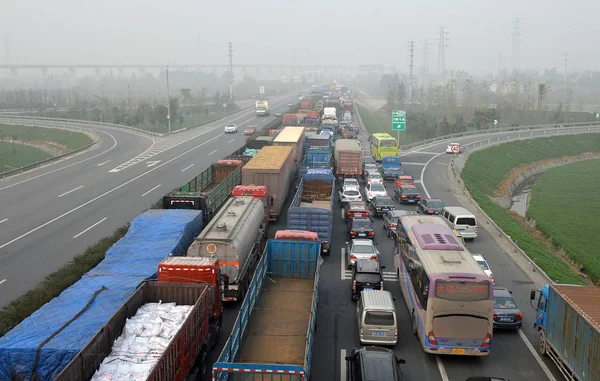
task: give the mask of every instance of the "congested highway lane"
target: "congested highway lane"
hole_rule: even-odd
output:
[[[0,305],[4,305],[33,287],[42,279],[94,243],[113,232],[116,228],[130,221],[164,194],[198,174],[212,163],[241,147],[247,138],[243,135],[243,127],[252,123],[262,127],[274,117],[257,118],[252,110],[246,110],[195,130],[170,136],[151,147],[146,145],[126,156],[119,156],[115,160],[110,154],[73,166],[57,172],[12,186],[2,183],[2,196],[10,193],[17,201],[2,206],[0,219],[9,218],[0,231],[0,280],[6,280],[1,285]],[[272,113],[283,110],[294,96],[288,95],[273,100]],[[226,135],[222,132],[224,124],[234,119],[240,127],[239,133]],[[36,187],[37,192],[30,196],[31,200],[19,196],[21,189]],[[53,181],[54,176],[63,176],[60,181]],[[70,191],[67,195],[58,198],[62,193]],[[138,160],[130,161],[139,155]],[[56,187],[51,188],[46,182]]]

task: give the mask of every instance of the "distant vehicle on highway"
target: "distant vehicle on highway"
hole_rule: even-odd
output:
[[[292,103],[288,103],[287,106],[289,108],[293,107],[293,104]]]
[[[510,329],[519,329],[522,325],[523,314],[518,307],[512,295],[512,292],[505,288],[494,287],[493,293],[494,299],[493,329],[501,329],[505,328]]]
[[[490,279],[491,282],[494,283],[494,277],[489,265],[486,260],[482,255],[478,254],[474,254],[472,253],[473,258],[474,258],[485,273]]]
[[[275,112],[275,117],[282,117],[283,115],[283,113],[281,112],[277,112],[276,114]]]
[[[253,125],[252,126],[248,126],[244,131],[244,135],[253,135],[257,130],[257,126]]]
[[[227,133],[237,133],[238,131],[238,127],[236,123],[232,122],[225,124],[224,132]]]
[[[461,148],[459,143],[451,143],[447,146],[446,151],[446,153],[452,154],[453,153],[452,148],[453,146],[457,146],[459,147],[459,151],[460,153]]]
[[[422,199],[417,204],[417,212],[420,213],[434,215],[439,215],[442,211],[445,205],[440,199]]]

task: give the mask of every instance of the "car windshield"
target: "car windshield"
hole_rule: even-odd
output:
[[[402,188],[404,193],[412,194],[414,193],[418,193],[418,192],[417,188],[411,187],[404,187]]]
[[[388,197],[378,197],[380,198],[376,198],[375,203],[378,205],[393,205],[393,201]]]
[[[357,273],[355,277],[355,281],[362,283],[377,283],[381,281],[381,278],[379,273]]]
[[[353,249],[352,250],[353,253],[364,254],[371,254],[375,252],[373,246],[371,245],[354,245]]]
[[[236,126],[235,123],[229,123],[225,126],[228,127],[235,127]]]
[[[482,270],[486,271],[490,269],[489,268],[486,262],[481,260],[477,260],[478,263]]]
[[[392,312],[376,311],[368,311],[365,315],[365,319],[364,323],[367,325],[388,326],[393,326],[395,322],[394,320],[394,316]]]
[[[345,195],[350,196],[355,196],[359,195],[359,191],[358,190],[350,189],[351,190],[347,190],[343,193],[345,193]]]
[[[367,219],[354,219],[353,222],[353,228],[367,228],[371,227],[371,221]]]
[[[443,208],[444,206],[444,204],[440,201],[430,201],[432,200],[428,201],[427,206],[430,208]]]
[[[357,188],[359,184],[357,180],[351,179],[353,180],[345,180],[344,183],[345,186],[357,186]]]
[[[376,173],[369,173],[369,178],[372,179],[376,180],[381,179],[381,175]]]
[[[500,296],[495,296],[494,299],[494,308],[501,309],[516,309],[517,307],[516,303],[512,297]]]
[[[386,191],[384,186],[380,184],[372,184],[370,188],[371,192],[384,192]]]

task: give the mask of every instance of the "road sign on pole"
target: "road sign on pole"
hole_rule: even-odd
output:
[[[392,111],[392,130],[395,131],[405,131],[406,129],[406,111],[400,110],[396,110]]]
[[[460,145],[458,144],[453,144],[451,147],[451,152],[454,154],[460,154],[461,150]]]
[[[596,115],[596,119],[599,119],[600,117],[600,113],[597,112]]]
[[[259,88],[259,92],[260,94],[264,94],[265,92],[265,88],[264,86],[260,86]]]
[[[494,123],[495,126],[498,125],[498,122],[495,118]]]

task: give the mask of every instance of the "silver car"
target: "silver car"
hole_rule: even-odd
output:
[[[376,243],[369,239],[354,239],[346,243],[346,255],[347,265],[348,269],[352,269],[357,260],[369,260],[378,261],[379,252],[376,247]]]
[[[360,188],[352,186],[344,186],[339,192],[339,199],[340,203],[345,204],[343,203],[354,201],[362,201],[362,196],[360,190]]]

